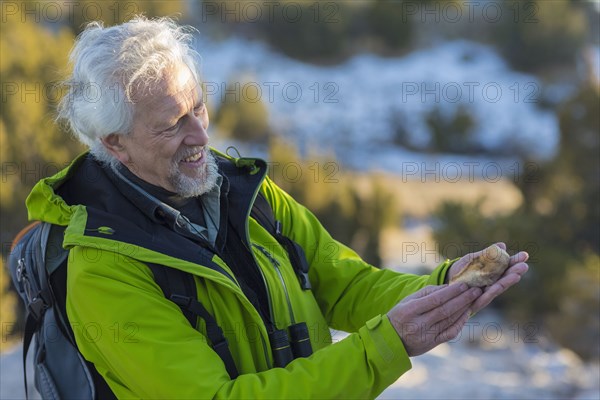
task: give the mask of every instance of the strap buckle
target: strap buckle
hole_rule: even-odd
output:
[[[49,307],[44,300],[40,297],[35,297],[27,306],[28,311],[33,317],[38,323],[45,312]]]
[[[297,271],[297,275],[298,275],[300,281],[301,287],[304,290],[308,290],[312,289],[312,286],[309,279],[308,272],[302,271]]]

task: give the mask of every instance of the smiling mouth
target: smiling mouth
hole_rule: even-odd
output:
[[[187,157],[181,160],[181,162],[192,163],[199,161],[203,156],[203,151],[201,151],[197,153]]]

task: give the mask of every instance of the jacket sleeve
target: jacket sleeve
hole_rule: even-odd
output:
[[[295,360],[285,368],[275,368],[261,372],[243,374],[234,380],[230,379],[220,358],[208,345],[204,336],[191,327],[176,305],[165,298],[147,266],[133,259],[111,252],[78,246],[71,249],[68,274],[67,312],[80,352],[96,366],[118,398],[176,398],[180,399],[219,398],[374,398],[412,366],[395,331],[386,316],[375,316],[356,332],[341,341],[318,351],[309,358]]]
[[[333,239],[311,212],[278,187],[271,181],[267,179],[263,188],[265,195],[272,205],[276,219],[282,222],[284,233],[303,247],[310,265],[309,276],[317,302],[331,327],[348,332],[356,332],[370,319],[377,315],[384,315],[401,299],[428,285],[439,285],[444,283],[445,275],[452,262],[447,260],[436,268],[431,275],[404,274],[389,270],[376,268],[363,261],[353,250]]]

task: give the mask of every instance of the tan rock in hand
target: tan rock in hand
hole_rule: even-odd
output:
[[[450,280],[450,283],[459,282],[467,283],[471,287],[483,287],[488,286],[496,282],[508,267],[510,257],[506,251],[495,244],[483,250],[480,255],[474,258],[458,273]]]

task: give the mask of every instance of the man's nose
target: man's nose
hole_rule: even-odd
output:
[[[208,144],[209,138],[207,131],[208,126],[208,122],[202,119],[195,116],[192,116],[189,120],[186,132],[186,136],[184,140],[184,144],[192,146],[204,146]]]

